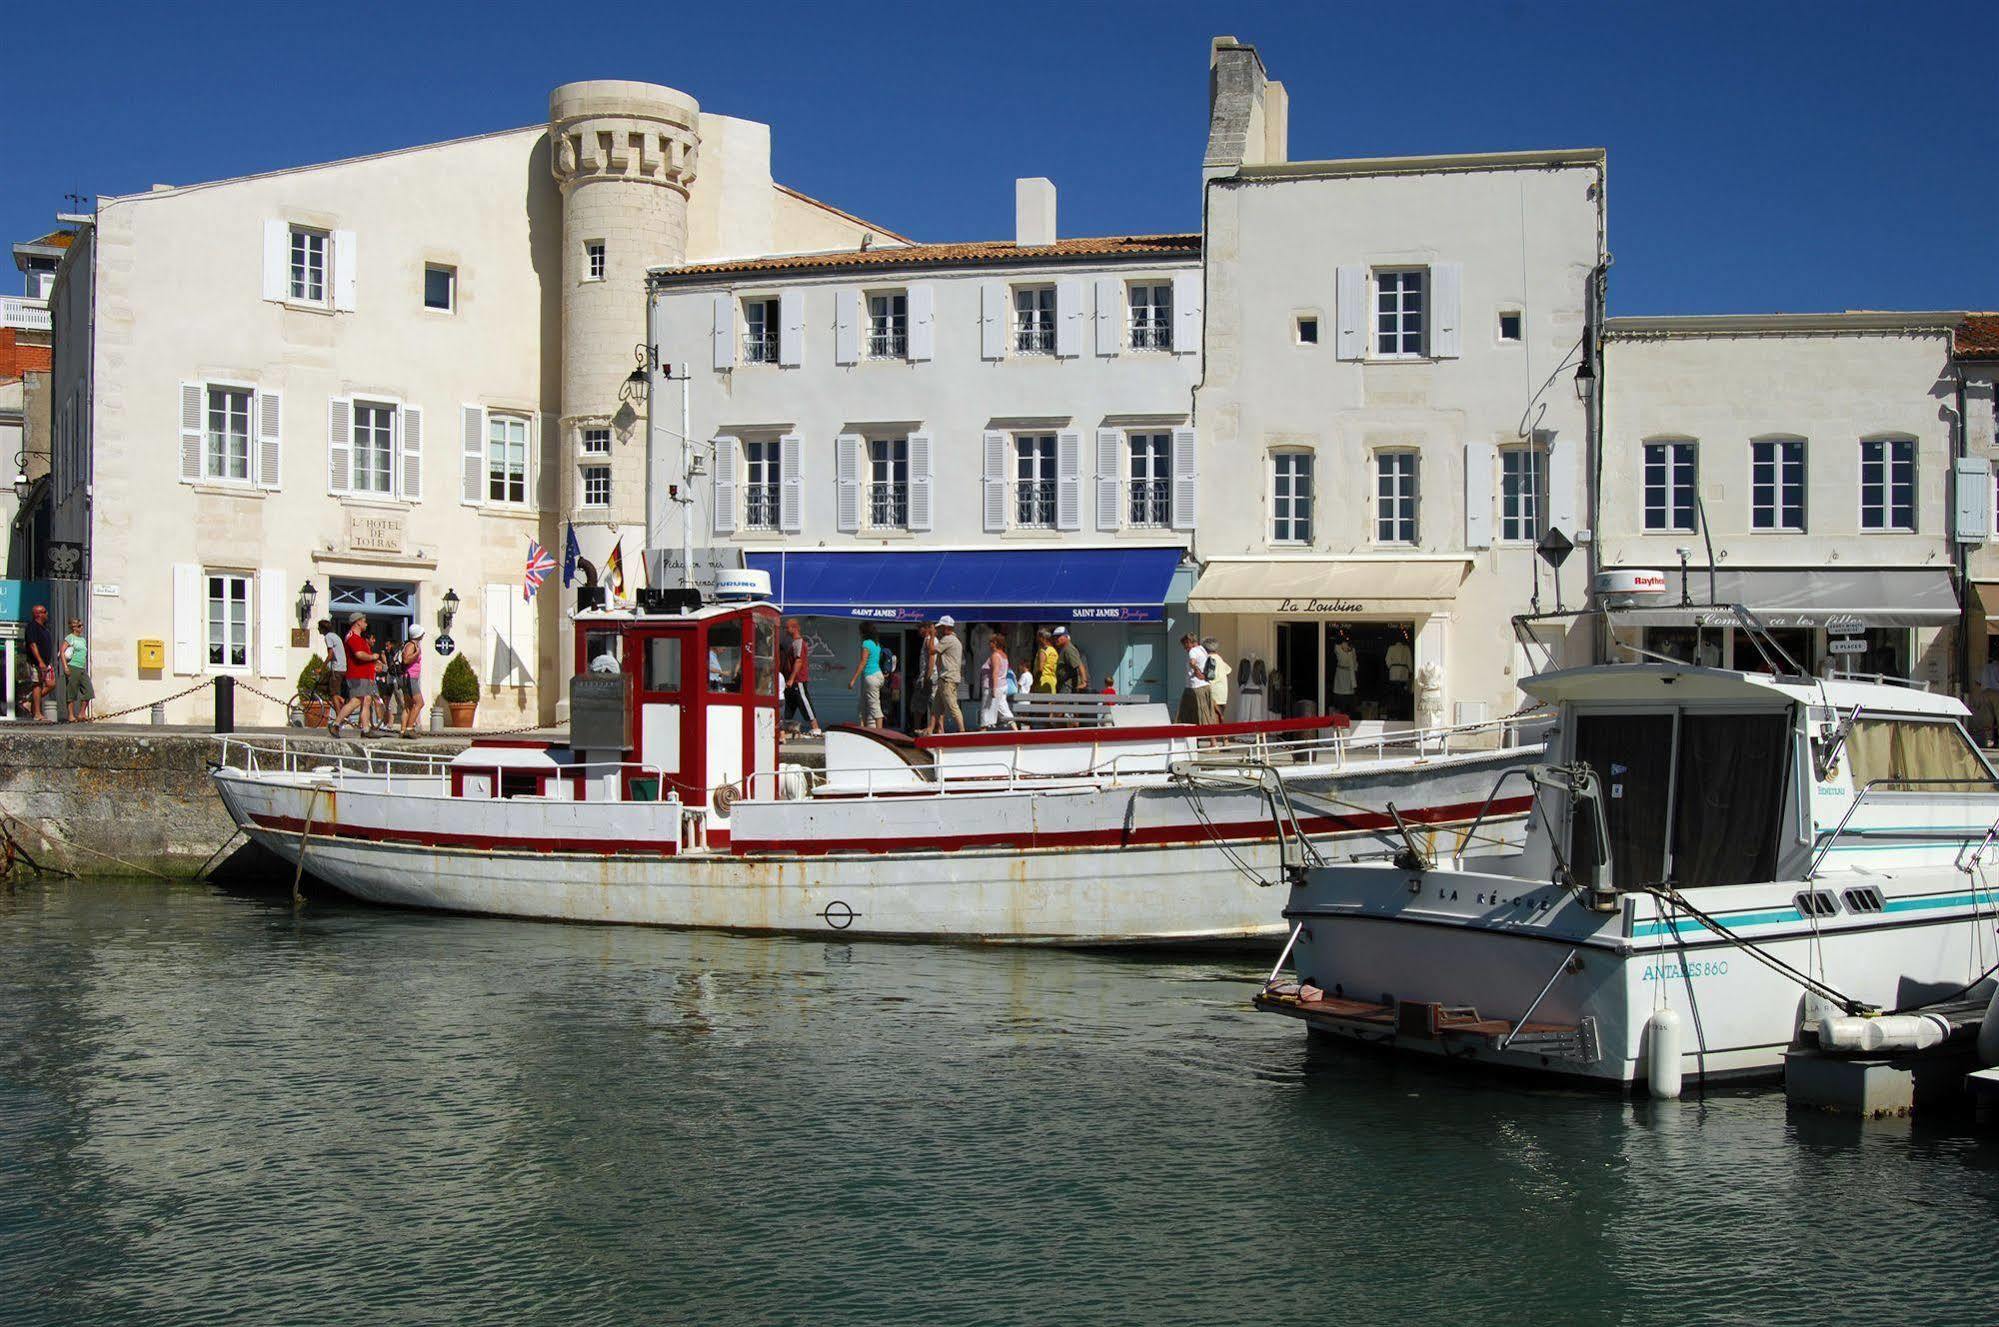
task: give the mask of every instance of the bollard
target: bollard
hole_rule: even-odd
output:
[[[218,734],[229,734],[235,731],[234,719],[235,699],[235,678],[224,674],[214,680],[214,732]]]
[[[434,733],[441,733],[445,730],[446,722],[446,709],[441,701],[435,704],[430,712],[430,730]]]
[[[155,702],[150,706],[149,715],[149,721],[154,726],[165,726],[167,722],[165,702]]]

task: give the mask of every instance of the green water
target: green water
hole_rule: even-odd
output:
[[[1654,1105],[1479,1082],[1311,1044],[1295,1024],[1246,1011],[1254,970],[1241,962],[770,940],[391,913],[317,898],[300,916],[275,899],[145,883],[0,887],[0,1323],[1449,1323],[1990,1323],[1999,1320],[1991,1229],[1999,1194],[1999,1147],[1957,1129],[1788,1117],[1780,1096],[1748,1093]]]

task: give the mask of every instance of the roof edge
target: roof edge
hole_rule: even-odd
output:
[[[650,267],[647,280],[653,287],[693,285],[762,276],[806,278],[914,270],[975,270],[983,268],[1028,266],[1149,265],[1199,261],[1202,237],[1197,231],[1150,235],[1072,237],[1053,245],[999,250],[1011,241],[983,241],[895,246],[869,250],[824,250],[805,253],[765,255],[716,263]],[[1097,241],[1152,241],[1190,244],[1184,253],[1139,252],[1065,251],[1061,245]],[[929,251],[960,248],[967,244],[992,244],[996,251],[952,256],[925,256]],[[800,266],[798,259],[824,260]]]
[[[1923,333],[1950,335],[1965,320],[1963,312],[1951,310],[1906,311],[1854,310],[1845,311],[1798,313],[1677,315],[1612,317],[1605,320],[1605,331],[1608,338],[1794,334]]]
[[[897,240],[906,245],[915,245],[916,241],[907,236],[852,213],[777,181],[773,181],[773,187],[780,192],[860,226],[866,227],[880,235]]]
[[[1603,166],[1607,160],[1607,150],[1601,147],[1337,159],[1244,165],[1222,179],[1253,181],[1304,178],[1332,178],[1400,174],[1453,173],[1501,169],[1540,169],[1571,166]]]

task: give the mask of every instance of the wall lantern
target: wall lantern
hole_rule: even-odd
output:
[[[1590,401],[1597,381],[1597,375],[1592,356],[1586,354],[1575,375],[1575,386],[1578,400],[1586,403]]]
[[[316,588],[310,580],[302,584],[296,599],[296,611],[298,624],[302,629],[310,623],[317,597]]]
[[[460,600],[453,589],[448,588],[441,602],[439,613],[439,627],[441,632],[448,632],[460,605]]]

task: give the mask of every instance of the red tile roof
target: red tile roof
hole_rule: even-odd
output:
[[[874,247],[862,250],[763,257],[661,269],[658,275],[670,279],[730,274],[781,273],[912,266],[979,266],[1002,263],[1068,262],[1107,258],[1199,258],[1201,251],[1200,234],[1169,234],[1066,239],[1049,245],[1022,247],[1011,241],[994,241]]]
[[[1955,352],[1958,357],[1974,359],[1999,358],[1999,313],[1971,313],[1957,331],[1955,339]]]
[[[52,370],[52,349],[49,345],[22,343],[16,329],[0,329],[0,380],[14,380],[34,371],[48,372]]]
[[[27,247],[45,247],[65,249],[71,246],[76,234],[75,230],[57,230],[26,242]]]

